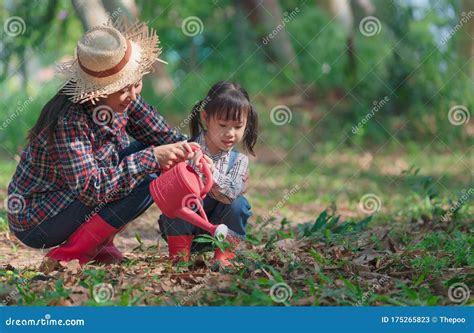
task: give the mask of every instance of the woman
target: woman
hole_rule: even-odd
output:
[[[143,23],[128,24],[124,19],[93,28],[84,35],[77,44],[75,59],[60,66],[58,71],[66,76],[66,84],[44,107],[35,126],[30,131],[27,145],[21,155],[21,159],[8,188],[8,217],[10,228],[23,243],[33,248],[48,248],[61,245],[48,253],[47,257],[57,260],[68,261],[76,259],[82,264],[92,260],[107,263],[120,262],[124,257],[113,244],[114,236],[126,225],[145,211],[153,202],[148,187],[161,170],[165,170],[182,161],[192,158],[199,159],[202,153],[193,153],[193,147],[199,148],[198,144],[185,142],[186,137],[172,129],[153,107],[147,104],[140,95],[142,87],[142,76],[150,72],[153,64],[160,53],[158,36]],[[137,140],[131,144],[127,135]],[[211,167],[213,162],[206,158]]]

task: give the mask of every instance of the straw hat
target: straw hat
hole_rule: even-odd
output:
[[[65,94],[71,96],[70,100],[75,103],[83,103],[90,100],[93,104],[98,100],[122,89],[127,86],[140,80],[142,76],[153,71],[152,66],[155,61],[165,62],[157,57],[162,53],[159,47],[159,38],[153,29],[149,30],[146,24],[142,22],[130,24],[126,18],[120,18],[115,21],[110,20],[101,26],[94,27],[87,31],[77,44],[74,59],[70,61],[61,63],[57,67],[57,73],[65,79],[62,89]]]

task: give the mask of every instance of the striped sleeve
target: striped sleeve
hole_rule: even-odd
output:
[[[213,175],[214,184],[210,192],[210,196],[219,201],[227,204],[230,203],[243,193],[244,186],[244,182],[243,180],[248,171],[249,160],[247,156],[239,153],[234,164],[226,175],[222,170],[215,169]]]

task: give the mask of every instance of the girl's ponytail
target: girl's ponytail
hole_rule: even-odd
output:
[[[251,155],[256,156],[254,151],[254,147],[257,141],[258,135],[258,116],[253,105],[250,105],[250,109],[247,115],[247,123],[243,139],[244,146]]]
[[[191,138],[193,138],[197,137],[202,130],[203,126],[201,122],[200,113],[202,109],[204,101],[205,100],[201,100],[197,102],[196,103],[192,109],[190,116],[190,130]]]

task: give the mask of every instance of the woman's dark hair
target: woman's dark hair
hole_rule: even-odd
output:
[[[44,106],[36,123],[29,131],[27,139],[29,143],[33,142],[41,134],[46,136],[47,140],[47,145],[48,149],[51,154],[54,152],[48,148],[52,147],[54,136],[54,131],[56,127],[58,120],[70,107],[72,103],[66,95],[61,91],[59,91]]]
[[[200,101],[195,104],[191,112],[190,127],[192,137],[196,137],[204,128],[201,121],[200,112],[204,109],[210,118],[216,117],[223,120],[239,120],[246,116],[247,122],[243,139],[244,146],[249,153],[255,156],[253,149],[256,143],[258,135],[258,117],[254,107],[250,102],[249,96],[246,90],[238,83],[227,81],[219,81],[211,87],[205,99]]]

